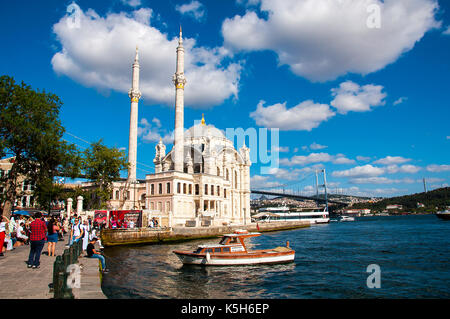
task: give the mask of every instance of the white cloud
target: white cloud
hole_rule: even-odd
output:
[[[387,156],[387,157],[377,160],[372,163],[377,164],[388,165],[397,164],[401,164],[410,161],[411,159],[404,158],[400,156]]]
[[[121,0],[122,3],[129,6],[134,7],[140,6],[141,4],[141,0]]]
[[[406,101],[407,99],[407,97],[401,97],[392,103],[394,104],[392,105],[397,105],[402,103]]]
[[[337,155],[335,159],[333,161],[334,164],[355,164],[355,161],[351,159],[349,159],[342,155]]]
[[[174,102],[174,88],[170,78],[175,71],[176,48],[179,40],[151,26],[152,9],[142,8],[131,13],[109,13],[102,17],[91,9],[84,12],[80,9],[79,22],[78,27],[71,22],[73,18],[67,15],[63,17],[52,28],[63,48],[52,57],[52,66],[56,73],[67,76],[83,85],[101,90],[115,90],[126,94],[131,86],[131,65],[134,58],[135,46],[139,45],[140,69],[140,87],[145,104],[163,103],[172,106]],[[206,108],[220,104],[230,97],[237,98],[241,67],[240,63],[224,62],[229,53],[223,47],[209,48],[198,46],[194,38],[184,38],[185,52],[185,70],[187,81],[185,93],[185,103],[187,107],[198,108]]]
[[[439,172],[450,171],[450,165],[440,165],[432,164],[427,166],[426,169],[431,172]]]
[[[359,161],[370,161],[371,159],[371,157],[362,156],[358,156],[355,158]]]
[[[201,19],[205,17],[205,9],[203,5],[203,4],[198,1],[194,0],[189,3],[181,5],[176,5],[175,9],[183,15],[187,14],[185,15],[191,16],[196,20],[203,20]]]
[[[322,122],[327,120],[335,115],[328,105],[315,103],[309,100],[301,103],[291,108],[286,108],[286,103],[282,104],[278,103],[270,106],[264,107],[265,101],[260,101],[257,106],[256,110],[250,113],[250,117],[254,119],[257,125],[269,128],[278,128],[283,131],[292,130],[298,131],[303,130],[310,131],[314,128],[318,127]]]
[[[443,34],[446,35],[450,35],[450,26],[449,26],[444,30]]]
[[[161,121],[156,117],[152,119],[153,126],[145,117],[141,119],[138,126],[138,136],[145,142],[151,143],[158,142],[161,138],[164,144],[169,144],[173,143],[173,132],[166,132],[163,130],[161,130]]]
[[[255,175],[251,177],[251,182],[252,188],[265,188],[281,186],[282,184],[279,182],[273,181],[269,181],[270,176],[267,176]]]
[[[391,179],[384,177],[367,177],[363,178],[353,178],[349,180],[350,183],[357,184],[398,184],[400,183],[405,184],[409,184],[416,183],[416,181],[412,179],[408,178],[398,179]]]
[[[356,161],[346,158],[344,154],[331,155],[327,153],[311,153],[306,156],[294,156],[290,159],[284,158],[280,160],[280,164],[284,165],[289,166],[301,165],[302,166],[314,163],[318,163],[331,162],[335,164],[354,164]]]
[[[349,73],[368,74],[382,69],[397,60],[404,53],[411,50],[418,41],[430,30],[442,26],[435,18],[439,6],[437,0],[411,0],[407,1],[387,0],[363,0],[359,1],[345,0],[340,1],[320,0],[261,0],[260,17],[254,10],[247,10],[244,16],[237,15],[224,21],[222,25],[222,32],[226,45],[237,51],[250,51],[271,50],[276,52],[280,65],[288,65],[293,73],[315,81],[327,81]],[[369,5],[374,4],[380,6],[381,28],[370,28],[367,23],[371,14],[368,10]]]
[[[361,86],[351,81],[347,81],[340,84],[339,88],[332,89],[332,94],[335,98],[330,104],[338,110],[338,113],[345,114],[350,111],[361,112],[370,111],[372,107],[383,105],[385,104],[384,98],[386,97],[386,94],[382,92],[384,86],[370,84],[368,85]]]
[[[327,148],[327,146],[318,144],[319,143],[314,142],[309,146],[310,148],[310,149],[314,150],[318,150],[322,149]]]
[[[278,147],[277,146],[276,151],[280,153],[283,152],[289,152],[289,147]]]
[[[280,159],[280,164],[289,166],[300,165],[306,165],[314,163],[327,162],[331,162],[334,158],[333,156],[327,153],[312,153],[306,156],[293,156],[290,160],[288,159]]]
[[[384,169],[379,167],[375,167],[369,164],[367,164],[367,165],[354,167],[350,169],[341,171],[334,171],[331,176],[338,177],[347,177],[356,178],[371,177],[378,176],[384,173],[385,171]]]
[[[394,164],[395,165],[388,165],[386,168],[387,173],[391,173],[391,174],[400,172],[401,173],[408,173],[412,174],[416,173],[421,170],[421,167],[420,167],[413,165],[403,165],[399,166]]]
[[[254,6],[258,5],[261,1],[262,0],[236,0],[236,3],[239,5],[243,5],[247,7]]]

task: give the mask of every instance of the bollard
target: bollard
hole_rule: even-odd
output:
[[[63,274],[62,269],[64,268],[64,264],[61,256],[57,256],[54,263],[53,272],[53,285],[54,299],[61,299],[62,297],[62,276]]]

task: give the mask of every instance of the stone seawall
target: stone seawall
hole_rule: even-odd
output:
[[[108,246],[125,245],[147,244],[168,242],[185,241],[196,239],[216,237],[226,233],[230,233],[237,229],[245,229],[251,232],[254,231],[263,232],[278,231],[309,227],[311,223],[303,221],[276,221],[272,222],[235,226],[209,227],[178,227],[170,229],[159,230],[148,228],[126,229],[106,229],[102,230],[101,235],[102,245],[106,247]]]

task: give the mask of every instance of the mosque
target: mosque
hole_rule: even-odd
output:
[[[126,181],[114,183],[109,205],[111,209],[142,209],[156,216],[168,218],[170,226],[207,226],[242,225],[250,223],[250,150],[244,144],[238,151],[233,147],[233,142],[226,138],[222,131],[211,125],[207,125],[203,117],[200,123],[184,130],[184,90],[187,82],[184,73],[184,51],[181,27],[178,41],[176,71],[172,79],[175,87],[175,119],[174,142],[172,150],[166,154],[166,147],[161,139],[156,146],[154,159],[155,173],[146,175],[145,180],[136,180],[138,111],[138,104],[142,94],[139,90],[139,60],[137,48],[132,70],[132,87],[129,93],[131,104],[128,159],[129,163],[128,176]]]

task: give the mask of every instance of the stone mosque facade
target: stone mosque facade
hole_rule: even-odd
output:
[[[244,144],[238,151],[233,147],[233,142],[226,138],[222,131],[210,124],[206,124],[205,119],[185,131],[184,126],[184,90],[187,82],[184,73],[184,51],[181,27],[177,51],[176,73],[172,76],[175,89],[175,121],[174,142],[172,150],[166,153],[166,148],[161,139],[156,146],[154,159],[155,173],[146,175],[145,181],[136,181],[137,127],[137,108],[141,94],[139,90],[139,63],[137,49],[133,69],[132,89],[128,92],[131,100],[129,154],[129,168],[127,182],[114,182],[111,199],[109,204],[112,209],[143,209],[156,216],[168,218],[170,226],[205,226],[242,225],[250,223],[250,150]]]

